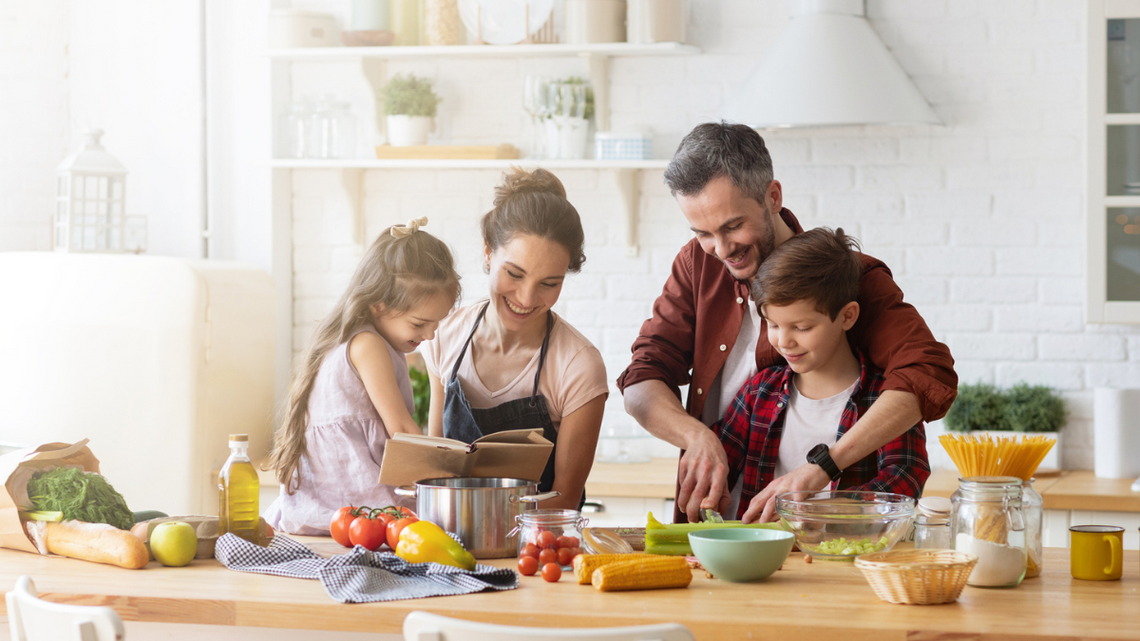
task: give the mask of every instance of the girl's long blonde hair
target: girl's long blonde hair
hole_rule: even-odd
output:
[[[416,229],[427,222],[425,217],[405,225],[387,228],[366,252],[351,279],[348,288],[309,340],[303,358],[297,363],[282,425],[275,435],[274,447],[267,461],[267,468],[275,471],[278,480],[290,495],[301,485],[300,461],[306,450],[305,432],[307,427],[309,398],[323,359],[330,350],[349,339],[357,329],[373,323],[372,307],[378,303],[383,305],[384,313],[404,313],[430,297],[441,293],[458,302],[460,286],[451,253],[444,243],[430,234]]]

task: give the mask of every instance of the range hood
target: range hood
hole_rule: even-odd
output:
[[[723,119],[760,128],[780,128],[820,126],[941,124],[939,119],[865,19],[863,0],[800,0],[800,14],[794,17],[763,60],[749,75],[737,93],[726,104],[721,113]]]

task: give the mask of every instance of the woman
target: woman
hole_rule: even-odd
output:
[[[566,199],[565,189],[554,175],[539,168],[530,173],[514,167],[495,190],[494,208],[480,221],[484,243],[484,271],[489,274],[489,297],[452,313],[441,325],[434,340],[425,343],[424,355],[432,388],[428,433],[470,443],[481,436],[508,429],[538,428],[555,445],[539,485],[540,491],[558,491],[562,496],[540,503],[543,508],[578,509],[584,501],[584,486],[593,462],[608,389],[604,364],[599,351],[575,329],[551,311],[560,294],[567,272],[578,272],[585,259],[583,252],[584,235],[578,213]]]

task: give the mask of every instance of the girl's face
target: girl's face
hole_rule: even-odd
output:
[[[495,250],[485,249],[485,256],[489,266],[490,299],[506,329],[518,331],[533,322],[545,323],[545,314],[558,300],[570,261],[569,251],[559,243],[533,235],[516,235],[512,240]]]
[[[371,307],[374,324],[378,332],[392,347],[403,353],[412,353],[422,341],[432,339],[440,323],[451,311],[454,301],[447,294],[439,293],[426,299],[406,312],[387,312],[382,304],[378,303]]]

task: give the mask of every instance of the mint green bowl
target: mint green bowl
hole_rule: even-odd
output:
[[[713,529],[692,532],[688,534],[691,548],[703,567],[717,578],[731,582],[749,582],[765,579],[777,570],[788,556],[794,543],[794,535],[790,532],[776,530],[739,528],[735,529]]]

